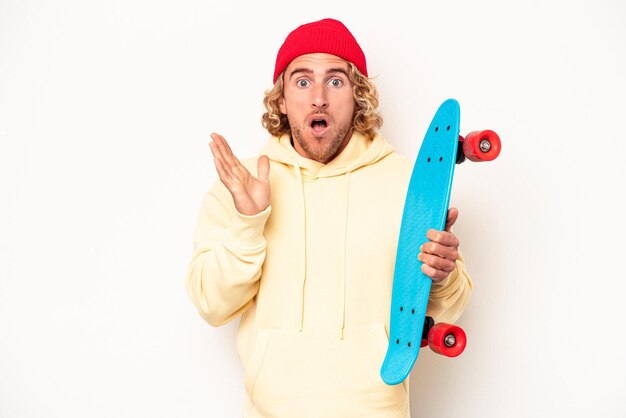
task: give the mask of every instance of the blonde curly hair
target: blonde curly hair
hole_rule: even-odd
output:
[[[383,121],[382,117],[377,109],[379,104],[377,89],[373,83],[359,71],[355,65],[348,61],[349,68],[348,75],[353,85],[353,95],[355,102],[355,109],[353,117],[353,128],[368,137],[372,137],[382,125]],[[278,102],[283,93],[283,73],[277,79],[272,89],[265,92],[265,96],[263,100],[264,105],[267,111],[262,115],[262,125],[272,136],[279,136],[290,133],[290,126],[286,115],[281,113]]]

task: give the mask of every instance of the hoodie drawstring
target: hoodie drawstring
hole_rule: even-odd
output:
[[[348,273],[347,268],[348,264],[347,259],[347,242],[349,205],[350,199],[349,197],[351,173],[349,170],[345,175],[346,181],[346,189],[344,193],[345,199],[344,228],[344,233],[341,260],[342,258],[343,266],[339,284],[339,317],[340,339],[344,338],[346,302],[346,282]]]
[[[298,193],[302,207],[301,206],[302,219],[300,223],[302,227],[302,259],[300,275],[301,284],[300,295],[300,308],[299,327],[299,331],[303,331],[304,311],[305,285],[306,279],[306,269],[307,253],[306,244],[307,240],[306,229],[306,204],[305,199],[303,179],[300,166],[296,158],[293,159],[295,173],[298,187]]]
[[[347,270],[347,243],[350,184],[351,172],[350,171],[345,174],[345,183],[346,187],[344,192],[345,200],[344,223],[343,244],[341,248],[342,253],[338,255],[343,265],[339,277],[338,289],[339,299],[338,304],[339,308],[338,315],[339,335],[340,339],[344,339],[346,300],[346,281],[348,273]],[[302,218],[301,222],[302,228],[302,259],[300,275],[301,285],[300,283],[299,331],[303,331],[304,319],[305,287],[306,287],[306,273],[307,251],[306,244],[307,240],[306,229],[306,207],[303,178],[300,167],[296,158],[293,161],[297,183],[299,200],[301,204],[301,210]]]

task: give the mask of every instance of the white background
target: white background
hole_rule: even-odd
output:
[[[500,1],[390,2],[240,2],[107,0],[97,2],[1,0],[0,15],[0,418],[80,417],[239,417],[242,409],[242,372],[235,351],[236,322],[214,329],[203,323],[184,291],[184,280],[191,253],[192,232],[202,195],[216,177],[208,146],[210,131],[222,132],[242,158],[255,155],[268,138],[260,124],[263,90],[270,88],[275,55],[286,34],[299,24],[327,17],[342,19],[359,40],[380,91],[385,136],[406,156],[414,158],[433,113],[442,101],[452,96],[461,102],[462,132],[490,127],[501,134],[504,149],[496,162],[457,166],[452,202],[461,212],[456,228],[476,289],[460,323],[470,336],[466,352],[454,361],[423,351],[412,373],[411,397],[413,417],[625,417],[626,365],[625,355],[624,190],[626,63],[626,3],[620,0],[572,1]]]

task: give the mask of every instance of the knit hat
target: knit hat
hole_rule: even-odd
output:
[[[313,53],[328,53],[339,57],[354,64],[363,75],[367,76],[366,60],[363,52],[354,37],[343,23],[337,20],[327,18],[317,21],[301,25],[290,33],[285,40],[277,55],[273,79],[274,84],[282,71],[284,71],[291,61],[302,55]]]

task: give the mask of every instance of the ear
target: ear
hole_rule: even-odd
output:
[[[284,95],[280,95],[282,96],[278,99],[278,103],[279,107],[281,113],[286,115],[287,113],[287,109],[286,107]]]

